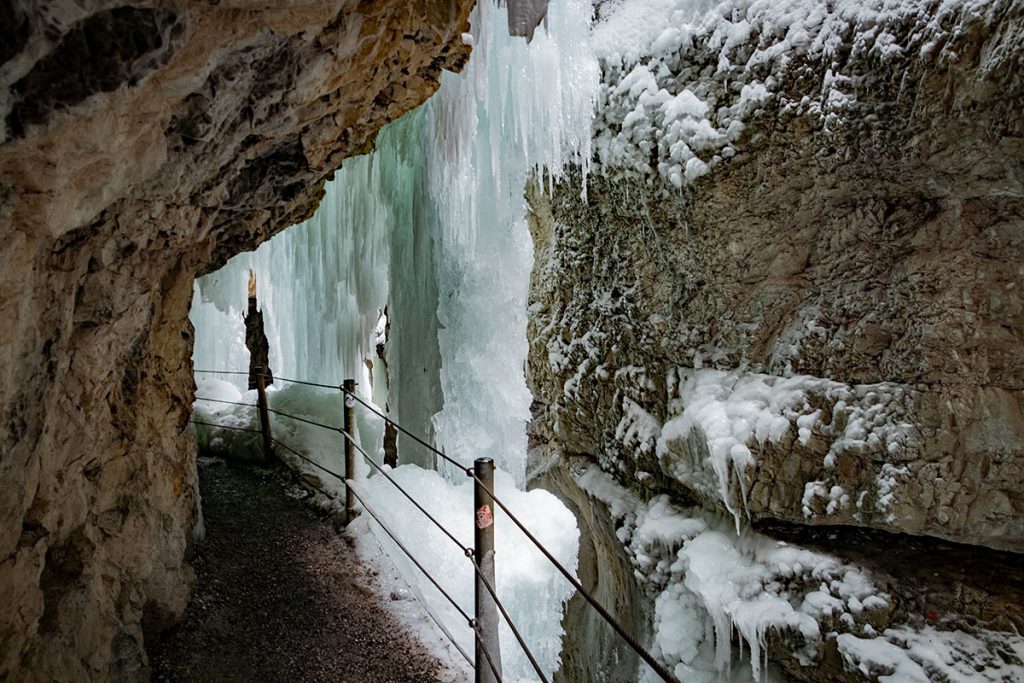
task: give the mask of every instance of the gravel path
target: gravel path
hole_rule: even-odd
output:
[[[192,561],[197,573],[197,588],[181,625],[150,648],[153,681],[196,681],[224,683],[322,681],[361,683],[440,682],[442,666],[407,634],[381,605],[373,588],[374,574],[361,565],[353,547],[333,530],[331,522],[286,494],[275,475],[217,461],[200,467],[200,485],[207,536]]]

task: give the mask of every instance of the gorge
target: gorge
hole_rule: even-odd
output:
[[[335,383],[354,376],[362,396],[466,466],[485,453],[501,467],[499,486],[579,577],[681,681],[757,680],[1015,681],[1024,674],[1024,194],[1024,4],[1014,0],[601,0],[401,2],[54,2],[10,4],[0,54],[0,169],[3,452],[0,458],[0,678],[15,680],[139,680],[148,677],[146,644],[182,617],[192,585],[188,556],[203,536],[195,454],[245,455],[256,441],[188,423],[194,415],[245,427],[257,424],[251,411],[205,405],[196,397],[243,398],[246,386],[193,371],[245,369],[242,317],[248,268],[257,271],[275,375]],[[549,676],[565,681],[658,680],[556,575],[510,534],[498,553],[498,582]],[[400,434],[395,476],[461,525],[468,488],[459,472]],[[416,540],[468,601],[472,575],[449,560],[379,477],[363,475],[364,492],[408,540]],[[312,388],[276,386],[270,405],[320,420],[341,414],[342,397]],[[337,449],[310,431],[273,417],[274,429],[325,464]],[[391,555],[423,603],[465,644],[473,634],[436,606],[430,585]],[[512,676],[531,681],[529,664],[503,631],[501,653]],[[383,455],[383,426],[360,417],[359,440],[372,457]],[[361,519],[363,539],[391,549],[379,530]]]

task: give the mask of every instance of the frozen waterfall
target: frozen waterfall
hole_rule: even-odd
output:
[[[600,68],[589,46],[590,0],[571,0],[551,5],[546,21],[529,42],[509,36],[507,9],[481,1],[472,17],[473,56],[462,74],[444,73],[439,92],[423,107],[381,130],[372,154],[346,160],[330,184],[316,217],[277,236],[252,253],[235,257],[223,269],[197,282],[191,317],[196,329],[194,361],[198,369],[245,370],[248,362],[242,323],[248,268],[256,270],[275,375],[333,384],[354,375],[362,393],[409,430],[425,435],[463,464],[488,455],[500,466],[499,490],[567,565],[575,567],[578,535],[571,513],[549,493],[516,491],[525,485],[526,433],[531,397],[525,381],[527,292],[533,248],[525,220],[524,188],[528,182],[549,182],[573,164],[587,172]],[[562,607],[571,589],[516,531],[501,526],[499,515],[499,591],[549,674],[559,663]],[[424,565],[445,567],[445,585],[471,606],[472,568],[441,540],[434,542],[427,522],[403,507],[386,481],[371,476],[362,486],[374,505],[415,549]],[[423,469],[437,466],[428,452],[401,438],[397,475],[412,492],[429,501],[469,542],[473,528],[466,514],[472,491],[459,470],[442,471],[446,479]],[[425,605],[472,651],[472,633],[411,566],[405,567],[397,552],[389,552]],[[269,398],[310,414],[336,414],[341,402],[320,392],[281,388],[280,382]],[[502,633],[502,656],[507,677],[529,680],[532,670],[508,631]],[[361,418],[359,438],[370,453],[382,453],[381,428]],[[323,438],[292,426],[288,433],[310,451],[324,446]],[[199,393],[231,390],[220,381],[198,377]],[[377,340],[387,330],[386,375],[376,351]],[[335,456],[310,453],[325,463]]]
[[[525,306],[532,253],[523,189],[533,173],[538,182],[561,175],[570,163],[589,169],[590,129],[600,72],[588,42],[590,3],[576,0],[553,7],[546,25],[530,43],[507,36],[505,10],[482,2],[474,12],[473,57],[462,74],[443,73],[440,91],[423,107],[381,130],[372,154],[347,160],[327,187],[322,205],[313,219],[279,234],[252,253],[236,256],[222,269],[199,280],[191,317],[196,328],[195,365],[206,370],[244,369],[248,364],[241,321],[248,268],[258,273],[260,305],[266,310],[272,365],[280,375],[332,383],[353,375],[369,397],[371,374],[366,362],[376,363],[376,325],[386,307],[391,322],[387,356],[391,390],[376,386],[372,394],[402,425],[431,437],[461,463],[488,454],[522,486],[525,478],[525,430],[530,401],[523,370],[527,355]],[[402,462],[433,464],[410,443],[401,442]]]

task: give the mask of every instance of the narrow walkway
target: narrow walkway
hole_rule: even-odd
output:
[[[371,586],[372,576],[359,562],[355,549],[333,530],[331,522],[284,493],[281,483],[271,474],[217,461],[200,467],[200,486],[207,536],[192,561],[197,573],[197,588],[180,628],[166,635],[150,650],[154,681],[195,681],[224,683],[323,681],[358,683],[430,682],[440,680],[441,665],[418,645],[381,606]]]

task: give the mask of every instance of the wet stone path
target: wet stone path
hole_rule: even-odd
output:
[[[149,648],[153,681],[187,681],[224,683],[322,681],[341,683],[420,683],[441,680],[441,665],[418,645],[383,607],[373,588],[374,573],[359,563],[355,548],[335,532],[330,521],[286,494],[280,481],[271,473],[216,461],[200,466],[200,485],[207,537],[191,562],[197,573],[197,587],[182,623]]]

